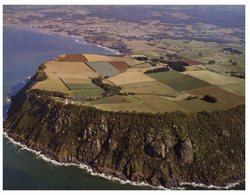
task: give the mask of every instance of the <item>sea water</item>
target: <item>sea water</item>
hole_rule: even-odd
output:
[[[43,34],[13,27],[4,27],[3,32],[4,37],[3,42],[4,46],[3,55],[4,60],[3,65],[3,101],[4,105],[3,109],[5,117],[8,107],[7,97],[13,95],[26,84],[24,79],[34,74],[40,64],[62,54],[69,53],[85,53],[108,54],[113,54],[109,51],[92,44],[82,44],[69,37],[64,37],[60,36]],[[140,187],[127,184],[123,185],[117,181],[112,181],[96,176],[92,176],[85,170],[72,166],[57,166],[38,158],[35,154],[25,150],[20,150],[20,147],[10,143],[8,139],[4,137],[3,142],[3,188],[6,189],[147,189],[150,187]]]
[[[90,190],[107,189],[111,190],[126,189],[152,189],[151,187],[143,186],[136,186],[129,184],[122,184],[118,181],[109,180],[102,177],[91,175],[87,170],[79,168],[75,166],[58,166],[39,157],[33,152],[25,150],[21,147],[14,144],[4,137],[3,142],[3,189],[56,189],[60,190],[67,189],[71,189],[78,190],[83,189]],[[3,53],[4,62],[3,60],[3,111],[5,117],[9,104],[6,98],[14,94],[25,85],[25,78],[26,78],[34,74],[40,64],[62,54],[69,53],[84,53],[107,54],[113,54],[112,51],[102,48],[92,44],[80,43],[69,37],[65,37],[53,35],[49,35],[18,28],[10,27],[4,27],[3,32],[4,37],[3,42],[4,46]],[[205,189],[207,188],[188,185],[187,184],[186,189]],[[244,189],[244,183],[233,188],[235,189]]]

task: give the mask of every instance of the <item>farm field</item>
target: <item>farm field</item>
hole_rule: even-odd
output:
[[[145,82],[139,82],[127,84],[120,85],[120,86],[123,90],[127,92],[131,92],[137,94],[160,95],[164,96],[168,96],[175,97],[181,94],[181,93],[170,87],[169,87],[158,81],[149,81]]]
[[[202,97],[206,94],[208,94],[214,97],[216,97],[218,103],[227,108],[239,105],[240,104],[244,104],[244,97],[239,96],[219,88],[215,86],[208,86],[210,87],[205,87],[203,88],[186,91],[187,93]]]
[[[100,74],[92,70],[89,66],[84,63],[80,62],[54,62],[52,61],[45,64],[46,68],[44,70],[48,77],[52,77],[71,78],[78,78],[83,79],[90,80],[90,78],[94,78],[99,76]]]
[[[66,87],[58,77],[57,78],[55,77],[50,77],[46,79],[46,80],[35,83],[34,87],[33,85],[32,88],[33,89],[37,89],[41,90],[52,91],[61,92],[66,94],[70,94],[70,90]]]
[[[218,87],[232,93],[240,96],[245,97],[245,83],[243,80],[242,82],[236,83],[232,83],[221,85],[216,86]]]
[[[197,88],[205,87],[210,85],[210,84],[204,81],[190,76],[184,75],[175,71],[165,71],[167,72],[154,73],[146,74],[149,75],[151,77],[156,79],[161,82],[178,91],[184,91]]]
[[[109,62],[110,64],[121,72],[123,72],[127,70],[128,68],[128,64],[126,62],[118,61],[113,61]]]
[[[208,111],[212,111],[218,109],[218,105],[220,109],[226,108],[217,103],[214,104],[208,103],[199,99],[187,100],[173,101],[169,100],[166,98],[161,96],[145,95],[137,95],[136,97],[139,99],[145,104],[161,113],[179,111],[187,113],[194,112],[198,112],[207,110]]]
[[[194,71],[187,71],[183,72],[183,74],[192,76],[196,78],[200,79],[214,85],[220,85],[232,83],[240,83],[245,80],[242,79],[230,76],[220,75],[222,74],[217,73],[207,70],[198,70]]]
[[[104,90],[96,86],[95,88],[85,88],[78,90],[72,90],[71,93],[73,96],[81,97],[86,96],[96,96],[101,95],[104,91]]]
[[[131,103],[135,103],[138,101],[135,101],[135,99],[129,96],[122,96],[116,95],[114,96],[106,97],[101,99],[92,101],[91,104],[118,104]]]
[[[91,54],[82,54],[83,57],[87,59],[87,62],[91,62],[106,61],[112,61],[112,58],[108,56],[101,55]]]
[[[205,65],[206,68],[212,71],[220,73],[224,73],[232,71],[243,71],[245,70],[244,67],[238,66],[229,65],[215,64],[208,64],[210,65]]]
[[[97,60],[90,62],[69,62],[75,57],[79,60],[83,60],[79,55],[71,56],[63,55],[53,61],[45,63],[42,71],[47,74],[47,79],[38,82],[31,88],[36,89],[61,92],[67,94],[69,98],[69,103],[85,106],[91,106],[108,111],[128,111],[158,113],[180,111],[185,113],[225,109],[245,103],[245,83],[244,79],[222,75],[208,70],[192,70],[191,68],[184,72],[178,72],[173,70],[154,73],[143,73],[147,70],[166,67],[164,64],[158,64],[156,67],[144,62],[134,60],[128,57],[117,57],[117,61],[115,56],[104,56],[87,54],[85,58],[88,60]],[[104,97],[104,89],[92,83],[92,79],[102,76],[101,83],[115,87],[120,87],[121,91],[108,97]],[[199,99],[208,94],[218,99],[216,103],[209,103]],[[196,68],[200,62],[193,60],[188,61],[194,65],[187,66]],[[191,96],[199,96],[190,100],[186,99]],[[58,61],[60,58],[68,60],[68,62]],[[129,60],[135,64],[130,67]],[[127,93],[119,95],[122,91]],[[66,102],[62,98],[61,102]],[[110,61],[102,61],[104,59]]]
[[[98,61],[96,62],[87,62],[87,63],[92,69],[101,74],[102,77],[106,77],[106,76],[110,77],[119,73],[120,73],[119,70],[114,67],[109,63],[104,61]]]
[[[125,84],[140,82],[153,81],[155,81],[156,80],[146,75],[142,72],[140,72],[136,69],[131,69],[123,73],[121,73],[110,78],[108,78],[108,80],[118,86]]]
[[[61,62],[87,62],[87,60],[83,55],[79,54],[64,54],[66,55],[62,55],[57,58],[56,61]]]

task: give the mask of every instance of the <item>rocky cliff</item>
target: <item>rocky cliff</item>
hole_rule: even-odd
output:
[[[245,109],[244,105],[233,108],[226,111],[203,112],[188,114],[177,112],[159,114],[112,112],[107,112],[88,107],[83,107],[71,104],[67,105],[54,101],[52,97],[59,94],[51,94],[36,90],[28,90],[24,88],[12,98],[12,103],[9,110],[8,117],[4,122],[4,130],[15,140],[25,144],[29,147],[40,151],[47,156],[60,162],[69,162],[84,163],[90,166],[96,171],[116,176],[122,179],[128,179],[132,181],[142,181],[154,185],[161,185],[167,187],[177,186],[182,182],[194,182],[224,186],[228,183],[245,178]]]

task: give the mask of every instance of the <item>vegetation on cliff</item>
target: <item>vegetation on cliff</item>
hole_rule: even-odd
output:
[[[245,170],[245,109],[244,105],[229,109],[225,111],[203,112],[188,114],[177,112],[160,114],[117,112],[106,112],[93,108],[55,102],[51,96],[56,96],[61,94],[50,94],[37,90],[23,90],[11,99],[12,101],[7,119],[4,123],[4,128],[9,136],[33,149],[39,150],[46,155],[61,162],[72,162],[88,164],[96,171],[116,176],[122,179],[147,182],[153,185],[161,185],[167,187],[177,186],[180,182],[195,182],[218,185],[222,185],[244,178]]]

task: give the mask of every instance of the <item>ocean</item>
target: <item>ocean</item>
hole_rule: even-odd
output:
[[[33,190],[140,190],[153,189],[147,186],[136,186],[129,184],[122,184],[118,181],[114,181],[108,180],[102,177],[92,175],[85,170],[74,166],[57,166],[38,157],[33,153],[11,143],[5,136],[3,139],[3,190],[16,190],[20,189]],[[24,79],[34,74],[40,64],[53,58],[61,54],[68,53],[84,53],[107,54],[112,54],[110,51],[92,44],[80,43],[69,37],[65,37],[54,35],[49,35],[18,28],[10,27],[3,27],[3,59],[3,113],[5,118],[10,103],[7,101],[7,97],[13,95],[26,84]],[[186,189],[204,189],[206,188],[200,187],[186,186]],[[233,188],[235,189],[244,189],[244,183]]]

